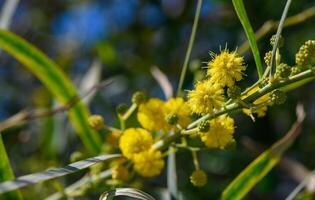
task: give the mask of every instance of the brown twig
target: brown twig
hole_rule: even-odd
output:
[[[113,82],[113,79],[109,79],[102,82],[91,87],[85,94],[81,95],[81,97],[77,96],[73,97],[67,104],[61,105],[53,109],[49,110],[37,109],[31,110],[25,109],[12,116],[0,123],[0,133],[4,130],[11,128],[15,126],[19,126],[24,124],[28,122],[29,121],[40,118],[51,116],[57,113],[61,112],[65,112],[72,108],[73,106],[91,93],[95,91],[97,91],[110,84]]]
[[[284,27],[292,26],[303,22],[315,16],[315,6],[313,6],[303,11],[298,14],[287,18],[284,23]],[[267,20],[255,34],[256,38],[257,41],[261,39],[269,33],[277,28],[279,24],[279,21],[277,21],[269,20],[268,22]],[[245,53],[250,47],[248,41],[246,41],[238,48],[238,52],[241,54]]]

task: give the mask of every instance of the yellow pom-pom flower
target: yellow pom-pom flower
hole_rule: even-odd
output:
[[[102,130],[100,129],[104,128],[105,124],[104,126],[104,120],[102,116],[100,115],[93,115],[88,118],[88,123],[93,129],[98,130]]]
[[[153,143],[153,139],[151,134],[146,130],[141,128],[130,128],[126,130],[125,130],[120,138],[119,142],[119,146],[124,156],[130,159],[136,154],[149,149]]]
[[[232,52],[230,52],[226,49],[225,49],[218,55],[212,54],[212,59],[208,64],[209,70],[208,68],[207,74],[210,75],[210,79],[212,83],[230,87],[234,85],[235,81],[239,81],[242,79],[243,71],[247,68],[245,67],[243,58],[236,53],[236,51]]]
[[[234,124],[234,120],[230,117],[226,115],[221,116],[214,119],[210,120],[210,127],[208,131],[204,133],[201,133],[201,139],[208,148],[217,148],[224,149],[226,145],[228,145],[233,139],[234,130],[235,130]]]
[[[266,114],[267,108],[268,110],[267,106],[263,106],[259,108],[253,111],[252,111],[249,109],[243,109],[243,112],[248,115],[250,115],[254,113],[257,114],[258,117],[264,117]],[[253,102],[253,106],[258,105],[265,102],[269,100],[270,96],[269,92]],[[253,94],[259,90],[259,86],[255,87],[251,90],[244,96],[241,98],[244,99],[252,94]]]
[[[135,155],[133,158],[134,168],[137,173],[144,177],[151,177],[159,175],[164,167],[165,164],[163,159],[162,156],[161,152],[156,150],[150,149],[151,150],[144,151]]]
[[[205,80],[205,81],[198,82],[195,86],[195,90],[189,91],[188,96],[188,104],[192,112],[198,114],[206,114],[211,113],[213,112],[215,108],[220,108],[224,103],[225,99],[223,95],[224,93],[223,89],[217,84],[212,84],[209,80]]]
[[[142,126],[143,127],[148,130],[153,130],[157,131],[166,128],[166,124],[164,114],[163,112],[164,102],[156,98],[152,98],[147,101],[147,102],[140,105],[138,110],[137,117],[139,122]]]
[[[183,98],[170,98],[166,103],[165,101],[164,109],[164,113],[165,119],[169,114],[173,114],[177,116],[178,120],[177,122],[180,126],[185,127],[191,122],[191,118],[190,117],[191,113],[190,108]]]
[[[207,182],[207,177],[206,173],[202,170],[195,170],[190,177],[190,179],[191,183],[195,186],[200,187],[204,186]]]

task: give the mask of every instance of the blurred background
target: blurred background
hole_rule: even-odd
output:
[[[21,0],[12,19],[10,30],[26,39],[40,49],[57,63],[81,91],[92,82],[115,77],[115,82],[98,91],[89,104],[92,113],[103,115],[107,124],[118,125],[115,109],[118,104],[123,103],[130,105],[130,98],[135,91],[143,90],[156,97],[165,98],[161,89],[149,71],[153,65],[165,73],[176,90],[190,35],[197,1],[181,0],[127,0]],[[220,194],[229,182],[256,156],[240,142],[246,136],[267,148],[287,132],[296,118],[295,113],[296,103],[304,103],[307,116],[301,135],[285,155],[290,158],[297,161],[309,169],[315,169],[315,103],[314,82],[288,94],[286,104],[269,109],[266,117],[258,119],[254,122],[242,113],[234,115],[236,122],[236,137],[237,145],[235,149],[222,151],[210,150],[200,153],[201,167],[208,173],[209,181],[205,188],[195,188],[190,184],[189,179],[194,164],[187,162],[192,156],[186,152],[177,153],[179,188],[185,199],[218,199]],[[82,149],[82,145],[71,129],[65,114],[59,113],[51,117],[35,120],[25,125],[7,130],[2,135],[12,164],[17,176],[40,171],[52,166],[62,166],[68,163],[71,152]],[[225,0],[204,0],[201,11],[200,21],[184,86],[188,90],[192,88],[193,82],[202,76],[202,69],[210,59],[209,50],[217,53],[226,46],[231,50],[241,46],[246,39],[240,23],[233,9],[231,1]],[[52,108],[57,104],[41,83],[10,56],[2,51],[0,55],[0,117],[1,121],[26,108]],[[279,168],[274,168],[256,187],[246,199],[284,199],[298,183]],[[301,23],[284,29],[283,34],[285,42],[281,51],[283,61],[293,65],[296,52],[306,40],[315,39],[315,16]],[[253,29],[257,30],[268,20],[279,20],[286,1],[260,0],[244,1]],[[53,181],[23,189],[30,199],[41,199],[55,191],[55,183]],[[254,82],[257,78],[252,54],[248,51],[244,54],[247,66],[247,77],[239,84],[244,88]],[[159,177],[148,181],[142,188],[160,199],[157,191],[166,187],[165,173]],[[299,0],[292,3],[289,16],[295,15],[315,5],[314,0]],[[269,42],[270,36],[276,33],[274,29],[258,42],[262,58],[271,48]],[[78,179],[79,174],[58,180],[62,184],[68,185]],[[81,199],[96,199],[98,192],[90,195]],[[0,0],[0,7],[4,5],[5,0]]]

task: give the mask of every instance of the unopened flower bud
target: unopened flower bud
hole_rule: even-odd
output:
[[[171,113],[167,115],[166,115],[165,119],[167,123],[171,125],[175,125],[178,121],[178,117],[175,113]]]
[[[204,120],[202,121],[198,124],[198,128],[200,132],[204,132],[203,133],[208,131],[210,127],[210,124],[208,120]]]
[[[197,187],[201,187],[205,185],[207,182],[207,177],[206,173],[202,170],[195,170],[190,177],[190,180],[193,185]]]
[[[116,108],[116,112],[121,115],[122,115],[128,110],[128,106],[125,104],[119,104]]]
[[[280,35],[278,42],[278,46],[279,48],[283,46],[284,40],[282,36]],[[274,35],[270,38],[270,42],[271,46],[274,46],[276,38],[276,35]]]
[[[112,171],[112,178],[116,180],[127,181],[128,181],[129,177],[129,172],[127,168],[123,166],[117,166],[119,167],[115,167]]]
[[[137,104],[135,105],[139,105],[147,101],[147,97],[146,96],[143,92],[139,91],[138,91],[134,93],[132,97],[132,103]]]
[[[234,99],[236,99],[240,97],[241,95],[241,88],[237,86],[233,85],[235,86],[233,86],[229,88],[228,87],[227,93],[229,98]]]
[[[288,65],[284,63],[282,63],[276,67],[276,71],[275,76],[277,78],[288,78],[290,75],[291,71],[291,67]]]
[[[304,45],[301,46],[297,54],[296,55],[296,64],[299,66],[303,67],[311,65],[315,63],[315,40],[307,40]]]
[[[88,123],[90,126],[91,127],[96,130],[101,130],[105,126],[103,117],[100,115],[93,115],[88,118]]]
[[[271,99],[274,104],[278,105],[283,104],[286,100],[286,95],[283,91],[279,90],[275,90],[273,91],[272,91],[271,95]]]

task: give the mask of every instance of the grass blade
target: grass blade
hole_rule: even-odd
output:
[[[6,51],[13,56],[19,61],[39,79],[50,91],[58,101],[64,104],[70,102],[73,98],[77,98],[77,93],[75,88],[71,82],[54,62],[49,59],[49,58],[36,48],[26,41],[18,36],[10,32],[4,30],[0,30],[0,46]],[[83,143],[90,153],[97,154],[100,150],[101,143],[100,139],[96,133],[89,128],[87,121],[89,114],[87,107],[81,102],[77,102],[69,112],[70,119],[80,138]]]
[[[100,196],[99,200],[107,200],[112,198],[110,197],[120,196],[124,196],[131,197],[135,199],[144,200],[155,200],[152,196],[140,190],[131,188],[117,188],[110,191],[104,193]]]
[[[0,182],[1,182],[13,179],[15,178],[12,170],[11,167],[8,157],[3,143],[1,133],[0,135]],[[14,199],[19,200],[23,199],[21,193],[18,191],[13,191],[15,192],[11,192],[1,195],[0,194],[0,199]]]
[[[270,148],[264,152],[257,158],[239,174],[237,178],[233,180],[230,184],[224,191],[221,197],[221,200],[237,200],[241,199],[262,179],[279,161],[282,155],[288,148],[299,134],[301,129],[302,123],[305,117],[305,114],[302,106],[300,104],[297,108],[297,112],[298,118],[296,122],[292,126],[288,133],[281,139],[277,142]]]
[[[250,45],[254,58],[258,74],[260,78],[262,77],[263,73],[263,71],[261,59],[260,55],[256,41],[254,32],[252,28],[248,18],[246,12],[244,5],[243,0],[232,0],[235,10],[243,27]]]
[[[89,167],[97,163],[111,159],[120,157],[122,155],[118,154],[110,154],[108,155],[103,155],[90,158],[76,162],[75,162],[64,167],[59,168],[55,168],[44,171],[22,176],[12,181],[7,181],[0,184],[0,194],[3,193],[14,190],[41,182],[53,179],[59,177],[67,175],[78,171]]]

